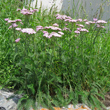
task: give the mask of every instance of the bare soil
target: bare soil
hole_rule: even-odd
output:
[[[110,92],[108,92],[105,96],[105,100],[100,99],[106,107],[110,107]],[[107,110],[105,109],[103,108],[103,110]]]

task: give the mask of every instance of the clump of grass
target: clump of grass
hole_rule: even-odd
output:
[[[45,13],[41,14],[41,10],[33,9],[18,9],[17,12],[15,7],[11,12],[5,15],[2,9],[2,17],[1,19],[2,23],[2,27],[0,30],[0,44],[1,48],[0,53],[1,58],[0,59],[1,69],[0,73],[2,73],[0,76],[0,85],[5,86],[12,89],[17,90],[17,93],[21,93],[25,95],[20,99],[18,108],[21,109],[23,108],[27,110],[31,105],[35,110],[36,106],[35,102],[37,101],[39,105],[42,104],[42,106],[52,109],[53,106],[58,106],[60,107],[65,106],[71,103],[73,104],[82,103],[86,104],[92,108],[96,107],[100,109],[103,105],[97,97],[102,97],[104,100],[104,93],[109,92],[110,83],[109,79],[110,77],[109,73],[110,69],[109,65],[110,59],[109,47],[110,43],[109,33],[106,33],[105,27],[104,27],[107,22],[103,20],[98,20],[94,17],[93,21],[89,21],[86,19],[75,19],[70,17],[70,16],[58,14],[49,15]],[[17,16],[12,16],[15,14]]]

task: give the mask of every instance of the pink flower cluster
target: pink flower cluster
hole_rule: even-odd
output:
[[[58,27],[60,26],[56,23],[55,23],[52,25]]]
[[[44,33],[43,37],[44,36],[48,38],[51,38],[52,36],[57,37],[63,37],[61,36],[65,34],[64,33],[60,31],[63,30],[57,26],[60,26],[56,23],[54,23],[53,26],[47,26],[43,28],[46,29],[50,29],[54,31],[58,31],[56,32],[51,32],[50,34],[46,31],[42,32]]]
[[[24,15],[31,15],[35,12],[39,10],[36,9],[30,10],[24,8],[21,10],[22,9],[17,9],[17,11],[19,11]]]
[[[89,21],[85,22],[86,25],[95,24],[97,22],[93,21]]]
[[[73,31],[77,34],[79,34],[81,32],[90,32],[86,29],[82,27],[85,27],[83,25],[79,25],[78,24],[79,28],[78,27],[76,31]]]
[[[24,28],[20,30],[22,31],[21,32],[29,34],[35,34],[36,32],[31,28]]]
[[[78,22],[82,22],[84,20],[80,19],[72,19],[70,16],[57,14],[56,17],[56,19],[60,19],[65,21],[66,23],[66,21],[74,23]]]
[[[63,20],[68,19],[72,19],[70,16],[57,14],[56,17],[56,19],[60,19]]]
[[[78,28],[76,29],[78,30],[74,31],[77,35],[78,34],[82,32],[89,32],[87,29],[83,28]]]
[[[59,19],[70,22],[77,22],[77,20],[72,19],[70,16],[57,14],[56,17],[56,19]]]
[[[20,31],[23,33],[31,34],[35,34],[36,32],[31,28],[22,28],[24,29],[19,28],[15,28],[15,30]]]
[[[86,19],[82,20],[86,23],[84,24],[90,25],[91,24],[95,24],[97,20],[97,18],[93,18],[93,21],[89,21]]]
[[[5,21],[9,22],[7,23],[12,23],[21,22],[21,19],[11,20],[9,18],[5,18]]]
[[[104,24],[108,23],[107,22],[103,20],[99,20],[95,23],[97,23],[97,27],[101,28],[105,28]]]
[[[47,26],[43,28],[48,29],[61,31],[61,28],[53,26]]]
[[[106,21],[102,20],[98,20],[97,18],[93,18],[93,21],[89,21],[85,20],[85,24],[88,25],[93,24],[97,24],[95,25],[99,28],[105,28],[103,25],[107,23]]]
[[[24,29],[19,28],[15,28],[15,30],[21,31],[23,33],[31,34],[35,34],[36,32],[31,28],[22,28]],[[19,38],[14,41],[17,43],[19,42],[21,38]]]
[[[71,32],[71,30],[69,28],[65,27],[64,26],[63,31],[67,31]]]
[[[22,24],[23,24],[21,21],[21,19],[11,20],[9,18],[5,18],[5,21],[7,21],[7,23],[11,23],[11,26],[9,26],[9,30],[10,28],[14,28],[18,26],[16,23],[19,22]]]
[[[50,29],[56,31],[54,30],[59,31],[61,31],[61,28],[57,27],[60,26],[56,23],[54,23],[53,26],[44,26],[46,27],[40,26],[36,26],[36,31],[42,30],[45,29]]]
[[[54,23],[53,26],[44,26],[46,27],[40,26],[36,26],[36,31],[43,30],[43,35],[44,33],[43,37],[44,36],[47,38],[51,38],[52,36],[57,37],[63,37],[61,36],[65,34],[62,32],[61,33],[61,28],[57,27],[60,26],[56,23]],[[54,32],[49,33],[47,30],[52,31],[56,31]]]
[[[81,24],[75,24],[78,26],[82,28],[85,26]]]
[[[80,24],[76,24],[76,26],[78,26],[77,30],[73,31],[77,34],[80,34],[82,32],[90,32],[88,30],[84,28],[84,25]],[[86,20],[85,19],[85,21],[86,21]]]
[[[36,31],[38,31],[44,29],[43,26],[36,26]]]
[[[57,31],[55,32],[48,33],[47,31],[42,32],[44,33],[43,37],[44,36],[48,38],[51,38],[52,36],[57,37],[63,37],[61,36],[65,34],[64,33],[60,31],[63,30],[57,26],[60,26],[56,23],[54,23],[53,26],[47,26],[43,28],[46,29],[50,29],[54,31]]]
[[[15,41],[17,44],[19,42],[21,38],[17,38]]]
[[[44,35],[42,35],[48,38],[51,38],[52,36],[57,37],[63,37],[61,36],[65,34],[64,33],[60,31],[57,33],[58,32],[54,32],[48,33],[47,31],[43,31]]]

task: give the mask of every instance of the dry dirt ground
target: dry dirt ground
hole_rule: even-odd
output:
[[[100,99],[106,107],[110,107],[110,92],[108,92],[105,96],[105,100]],[[102,109],[105,110],[107,109]]]

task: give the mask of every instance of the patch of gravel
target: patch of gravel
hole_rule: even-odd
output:
[[[22,96],[23,95],[15,95],[14,92],[7,90],[3,89],[1,90],[0,91],[0,110],[17,110],[17,104],[19,100]],[[74,108],[74,106],[70,104],[69,106],[68,104],[68,108],[62,107],[64,108],[57,109],[60,110],[92,110],[90,108],[83,104],[77,104]],[[105,105],[107,108],[108,109],[101,109],[104,110],[110,110],[110,93],[108,93],[105,97],[105,101],[102,101]],[[83,106],[85,108],[80,108]],[[40,110],[43,108],[41,107],[40,107]],[[7,98],[12,97],[9,99]],[[32,108],[29,109],[32,110]],[[36,104],[37,106],[37,101]],[[49,109],[44,109],[47,110]],[[78,109],[79,108],[81,109]]]
[[[4,109],[3,108],[3,107],[7,110],[17,110],[17,106],[18,100],[22,97],[18,95],[14,95],[14,93],[6,90],[0,90],[0,108],[1,106],[0,110]],[[7,99],[12,96],[13,96],[11,99]]]

